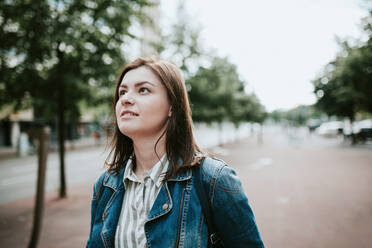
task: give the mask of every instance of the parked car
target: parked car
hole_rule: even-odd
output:
[[[355,136],[356,143],[357,142],[363,142],[363,143],[370,139],[372,139],[372,119],[365,119],[367,120],[358,121],[353,123],[352,127],[352,131]]]
[[[316,130],[321,124],[321,120],[319,119],[312,118],[307,121],[307,126],[310,132],[312,132]]]
[[[339,121],[331,121],[329,122],[325,122],[320,125],[316,130],[315,132],[319,135],[326,136],[337,136],[343,133],[343,122]]]

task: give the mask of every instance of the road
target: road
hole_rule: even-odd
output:
[[[36,190],[37,166],[37,156],[27,156],[27,157],[2,160],[0,162],[0,204],[7,203],[16,200],[35,195]],[[101,146],[93,148],[67,152],[65,157],[66,171],[66,180],[68,186],[90,182],[97,178],[102,171],[107,152],[104,152],[104,147]],[[57,153],[51,153],[48,157],[47,162],[46,191],[57,191],[59,187],[59,162]]]
[[[372,149],[370,145],[351,147],[340,139],[325,139],[310,135],[304,130],[270,129],[265,132],[261,146],[251,141],[246,141],[229,146],[223,157],[233,167],[237,170],[256,216],[257,222],[267,247],[284,248],[349,248],[354,247],[372,248]]]
[[[326,139],[311,135],[304,129],[265,128],[263,136],[254,136],[210,150],[237,171],[256,217],[257,222],[266,247],[285,248],[372,248],[372,144],[351,147],[338,138]],[[82,247],[89,233],[89,211],[92,184],[102,169],[105,154],[102,147],[67,153],[67,178],[70,191],[68,199],[48,201],[46,208],[43,231],[39,247],[45,248],[53,246],[57,248]],[[29,235],[32,217],[32,203],[21,201],[0,205],[0,247],[25,247]],[[16,158],[0,165],[1,199],[5,195],[3,187],[12,188],[11,194],[28,194],[35,191],[35,178],[31,181],[30,174],[36,175],[35,158],[22,159],[23,166]],[[57,158],[55,154],[50,156],[48,168],[48,187],[57,187],[58,177]]]

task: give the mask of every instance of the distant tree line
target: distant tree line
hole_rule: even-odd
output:
[[[275,123],[287,124],[290,125],[295,126],[299,126],[306,125],[309,119],[320,119],[324,116],[324,112],[319,110],[313,105],[299,105],[299,106],[292,108],[288,110],[275,110],[268,114],[268,118]]]
[[[255,122],[262,123],[266,117],[266,113],[264,108],[254,94],[248,94],[244,91],[245,83],[240,79],[235,65],[231,64],[227,58],[213,57],[210,67],[199,67],[196,73],[187,80],[192,111],[194,121],[199,122],[204,122],[208,123],[215,122],[230,121],[237,125],[242,122]]]
[[[285,122],[292,125],[305,125],[309,119],[322,119],[327,118],[327,115],[339,118],[347,118],[352,122],[357,118],[366,118],[372,116],[372,11],[370,11],[368,16],[363,19],[363,29],[367,37],[366,41],[353,45],[346,41],[340,42],[340,50],[336,57],[325,66],[321,74],[313,80],[314,90],[317,100],[314,105],[301,105],[288,110],[276,110],[270,113],[268,117],[275,122]],[[365,1],[371,7],[372,1]]]
[[[341,43],[341,48],[339,53],[334,60],[330,62],[325,66],[322,74],[313,81],[314,91],[317,97],[317,101],[315,105],[318,109],[330,115],[341,117],[347,117],[353,122],[357,113],[372,113],[372,10],[369,15],[363,19],[363,28],[365,33],[368,37],[366,42],[360,42],[360,44],[351,46],[347,41]]]

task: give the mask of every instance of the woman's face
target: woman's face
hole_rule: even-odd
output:
[[[133,139],[134,137],[141,136],[160,136],[166,126],[168,118],[171,112],[166,89],[157,76],[150,69],[145,66],[141,66],[126,73],[118,89],[119,99],[116,104],[116,119],[119,130],[125,135]]]

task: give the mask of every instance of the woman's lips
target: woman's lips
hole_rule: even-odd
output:
[[[120,117],[127,118],[138,116],[138,114],[132,111],[126,110],[125,110],[121,112]]]

